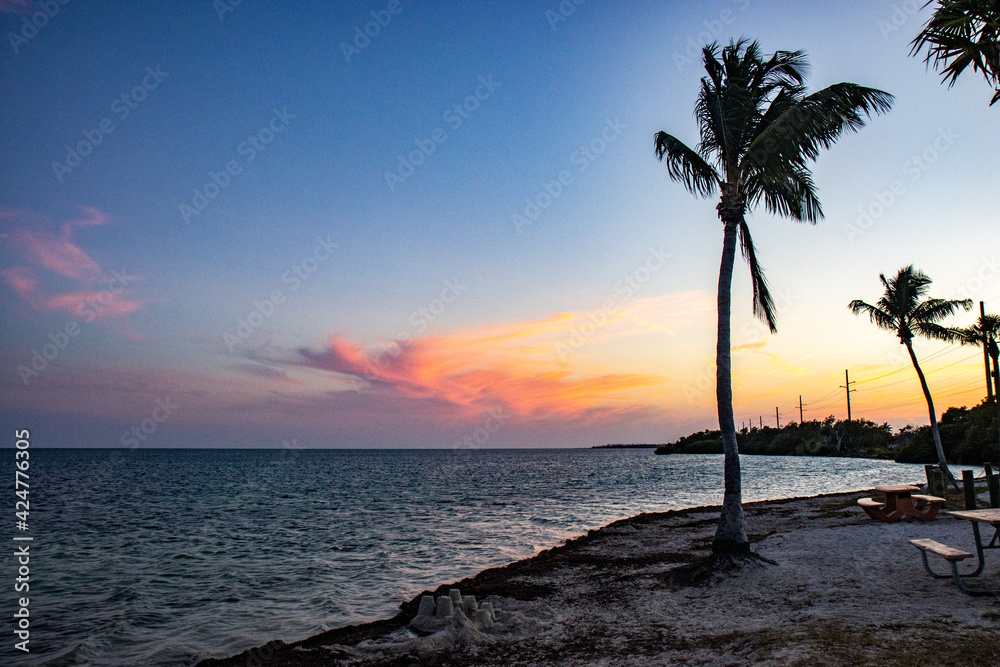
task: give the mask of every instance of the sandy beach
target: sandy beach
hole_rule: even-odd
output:
[[[200,667],[247,665],[770,665],[909,665],[922,658],[946,665],[1000,665],[1000,595],[974,598],[961,593],[951,579],[934,579],[924,572],[918,551],[908,544],[909,539],[928,538],[974,552],[971,525],[942,513],[936,521],[883,524],[870,520],[855,503],[870,492],[858,492],[752,503],[745,505],[754,550],[777,564],[720,575],[700,586],[679,585],[669,576],[672,569],[709,554],[719,508],[708,507],[641,515],[618,521],[531,558],[426,592],[447,597],[452,588],[469,597],[465,613],[441,620],[431,616],[410,624],[418,612],[421,595],[401,605],[401,612],[392,619],[332,630],[292,644],[274,641],[230,658],[202,660]],[[1000,592],[1000,551],[987,552],[985,573],[969,586]],[[937,572],[947,572],[944,560],[931,557]],[[493,614],[475,613],[492,604]]]

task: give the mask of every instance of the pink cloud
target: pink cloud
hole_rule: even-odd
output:
[[[14,267],[2,270],[0,273],[5,283],[23,299],[28,300],[35,294],[37,287],[37,281],[31,273],[26,267]]]
[[[28,0],[0,0],[0,12],[20,14],[28,14],[37,8],[31,4]]]
[[[143,302],[126,298],[121,292],[125,285],[118,284],[113,291],[110,287],[119,277],[114,279],[84,250],[73,241],[74,230],[102,225],[108,223],[108,217],[94,207],[84,207],[82,217],[64,222],[59,234],[22,226],[13,230],[9,236],[12,248],[19,252],[28,265],[8,268],[1,272],[3,280],[23,301],[36,310],[63,312],[89,321],[118,318],[143,308]],[[85,289],[47,295],[40,287],[37,272],[40,268],[73,281]],[[31,215],[5,209],[0,211],[0,218],[25,218]],[[94,289],[103,283],[109,286],[104,289]]]
[[[45,268],[65,277],[81,282],[92,284],[106,279],[100,265],[71,240],[73,232],[77,228],[103,225],[108,218],[95,209],[86,207],[87,217],[65,223],[59,235],[44,231],[35,231],[25,228],[16,229],[11,236],[11,244],[22,252],[28,260],[37,266]]]
[[[119,294],[108,291],[82,291],[47,297],[42,297],[36,302],[38,307],[45,310],[61,311],[76,317],[81,317],[88,321],[120,317],[129,313],[139,310],[142,306],[142,302],[125,299]]]

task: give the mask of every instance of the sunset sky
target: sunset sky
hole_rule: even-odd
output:
[[[880,297],[879,276],[911,263],[932,276],[934,297],[981,299],[989,312],[1000,312],[1000,188],[996,187],[1000,105],[989,108],[992,88],[970,71],[950,90],[907,46],[929,15],[920,2],[722,0],[690,2],[422,2],[411,0],[329,3],[210,0],[162,5],[73,0],[48,17],[32,0],[0,0],[0,153],[5,161],[0,189],[0,424],[31,429],[35,447],[566,447],[621,442],[664,442],[716,424],[714,397],[715,295],[722,236],[714,201],[695,198],[674,182],[653,155],[653,133],[663,129],[694,145],[701,44],[743,36],[759,40],[764,51],[804,49],[811,63],[809,90],[847,80],[893,93],[894,109],[821,155],[813,170],[826,218],[813,227],[755,212],[748,218],[779,309],[777,336],[753,318],[747,268],[739,257],[734,283],[733,336],[736,422],[797,420],[800,394],[806,419],[845,415],[844,370],[856,381],[852,415],[898,426],[927,423],[926,407],[908,359],[895,337],[848,312],[848,301]],[[939,409],[979,403],[985,392],[981,351],[921,340],[916,345]],[[956,326],[973,322],[970,312],[950,320]]]

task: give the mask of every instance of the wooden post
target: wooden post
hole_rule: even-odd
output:
[[[779,411],[778,407],[776,405],[776,428],[780,428],[780,424]]]
[[[800,418],[800,424],[804,423],[802,397],[800,394],[799,398]]]
[[[974,474],[972,470],[963,470],[962,473],[965,508],[967,510],[972,510],[977,509],[974,478]]]
[[[990,462],[985,462],[984,467],[987,482],[987,486],[989,491],[990,505],[993,508],[1000,508],[1000,476],[994,473]]]
[[[928,476],[929,490],[929,495],[945,498],[947,490],[947,482],[943,472],[935,465],[926,465],[925,470]]]

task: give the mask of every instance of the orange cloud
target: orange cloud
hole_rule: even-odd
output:
[[[465,335],[421,339],[407,342],[392,354],[376,355],[342,338],[332,337],[322,352],[300,351],[304,359],[302,365],[367,379],[374,387],[392,391],[407,398],[442,401],[477,412],[490,407],[502,405],[515,415],[526,419],[584,419],[596,410],[605,416],[620,415],[644,407],[626,397],[629,391],[661,384],[663,378],[655,375],[630,373],[577,376],[566,370],[552,370],[527,358],[515,347],[497,348],[496,339],[518,340],[526,337],[512,331],[500,336]]]
[[[320,351],[300,349],[293,364],[366,380],[371,389],[415,400],[435,400],[475,413],[502,404],[514,417],[526,420],[590,420],[616,418],[630,413],[655,408],[666,391],[667,378],[660,374],[644,372],[609,372],[586,366],[581,359],[571,366],[559,353],[577,336],[583,345],[610,344],[651,331],[663,334],[668,327],[647,317],[658,310],[669,321],[672,309],[680,312],[700,302],[696,295],[669,295],[620,304],[605,318],[596,318],[592,312],[555,313],[543,319],[474,329],[450,334],[367,347],[338,336],[331,337]],[[688,316],[677,313],[678,322]]]

